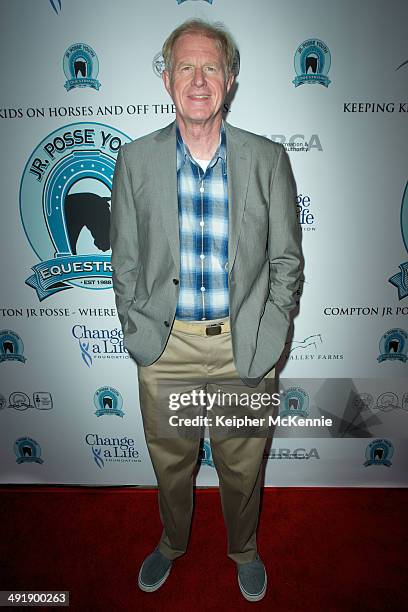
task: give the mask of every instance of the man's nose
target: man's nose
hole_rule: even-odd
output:
[[[193,78],[193,84],[198,87],[204,86],[205,82],[205,75],[203,70],[201,67],[197,67],[194,69]]]

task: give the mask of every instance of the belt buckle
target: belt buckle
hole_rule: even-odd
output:
[[[220,324],[214,324],[216,325],[211,325],[207,327],[206,328],[206,335],[209,336],[213,336],[221,334],[221,329],[222,329]]]

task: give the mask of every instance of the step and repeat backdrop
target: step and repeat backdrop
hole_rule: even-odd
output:
[[[174,107],[162,84],[161,44],[173,28],[192,16],[225,23],[239,45],[236,90],[224,109],[227,122],[283,144],[289,154],[297,184],[297,211],[302,230],[305,271],[297,292],[298,307],[280,366],[281,415],[290,424],[278,426],[265,454],[267,486],[408,486],[408,185],[408,44],[406,34],[408,6],[405,0],[280,1],[262,0],[117,0],[1,0],[1,71],[0,126],[1,161],[0,438],[0,483],[118,484],[155,485],[155,479],[144,440],[138,399],[137,368],[124,347],[112,289],[109,234],[111,186],[119,146],[174,121]],[[209,438],[204,439],[197,485],[217,485]],[[314,419],[314,427],[290,426],[292,416]]]

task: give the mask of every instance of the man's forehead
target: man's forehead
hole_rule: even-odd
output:
[[[183,56],[195,52],[204,52],[213,55],[215,59],[221,60],[221,52],[217,43],[214,39],[209,37],[204,34],[197,32],[193,32],[191,33],[185,33],[180,36],[175,43],[174,48],[174,55],[179,59]]]

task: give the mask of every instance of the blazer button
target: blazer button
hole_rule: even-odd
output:
[[[165,322],[164,320],[164,324],[166,327],[170,327],[170,323],[166,320]]]
[[[179,279],[174,278],[173,281],[174,285],[178,285],[179,283]]]

